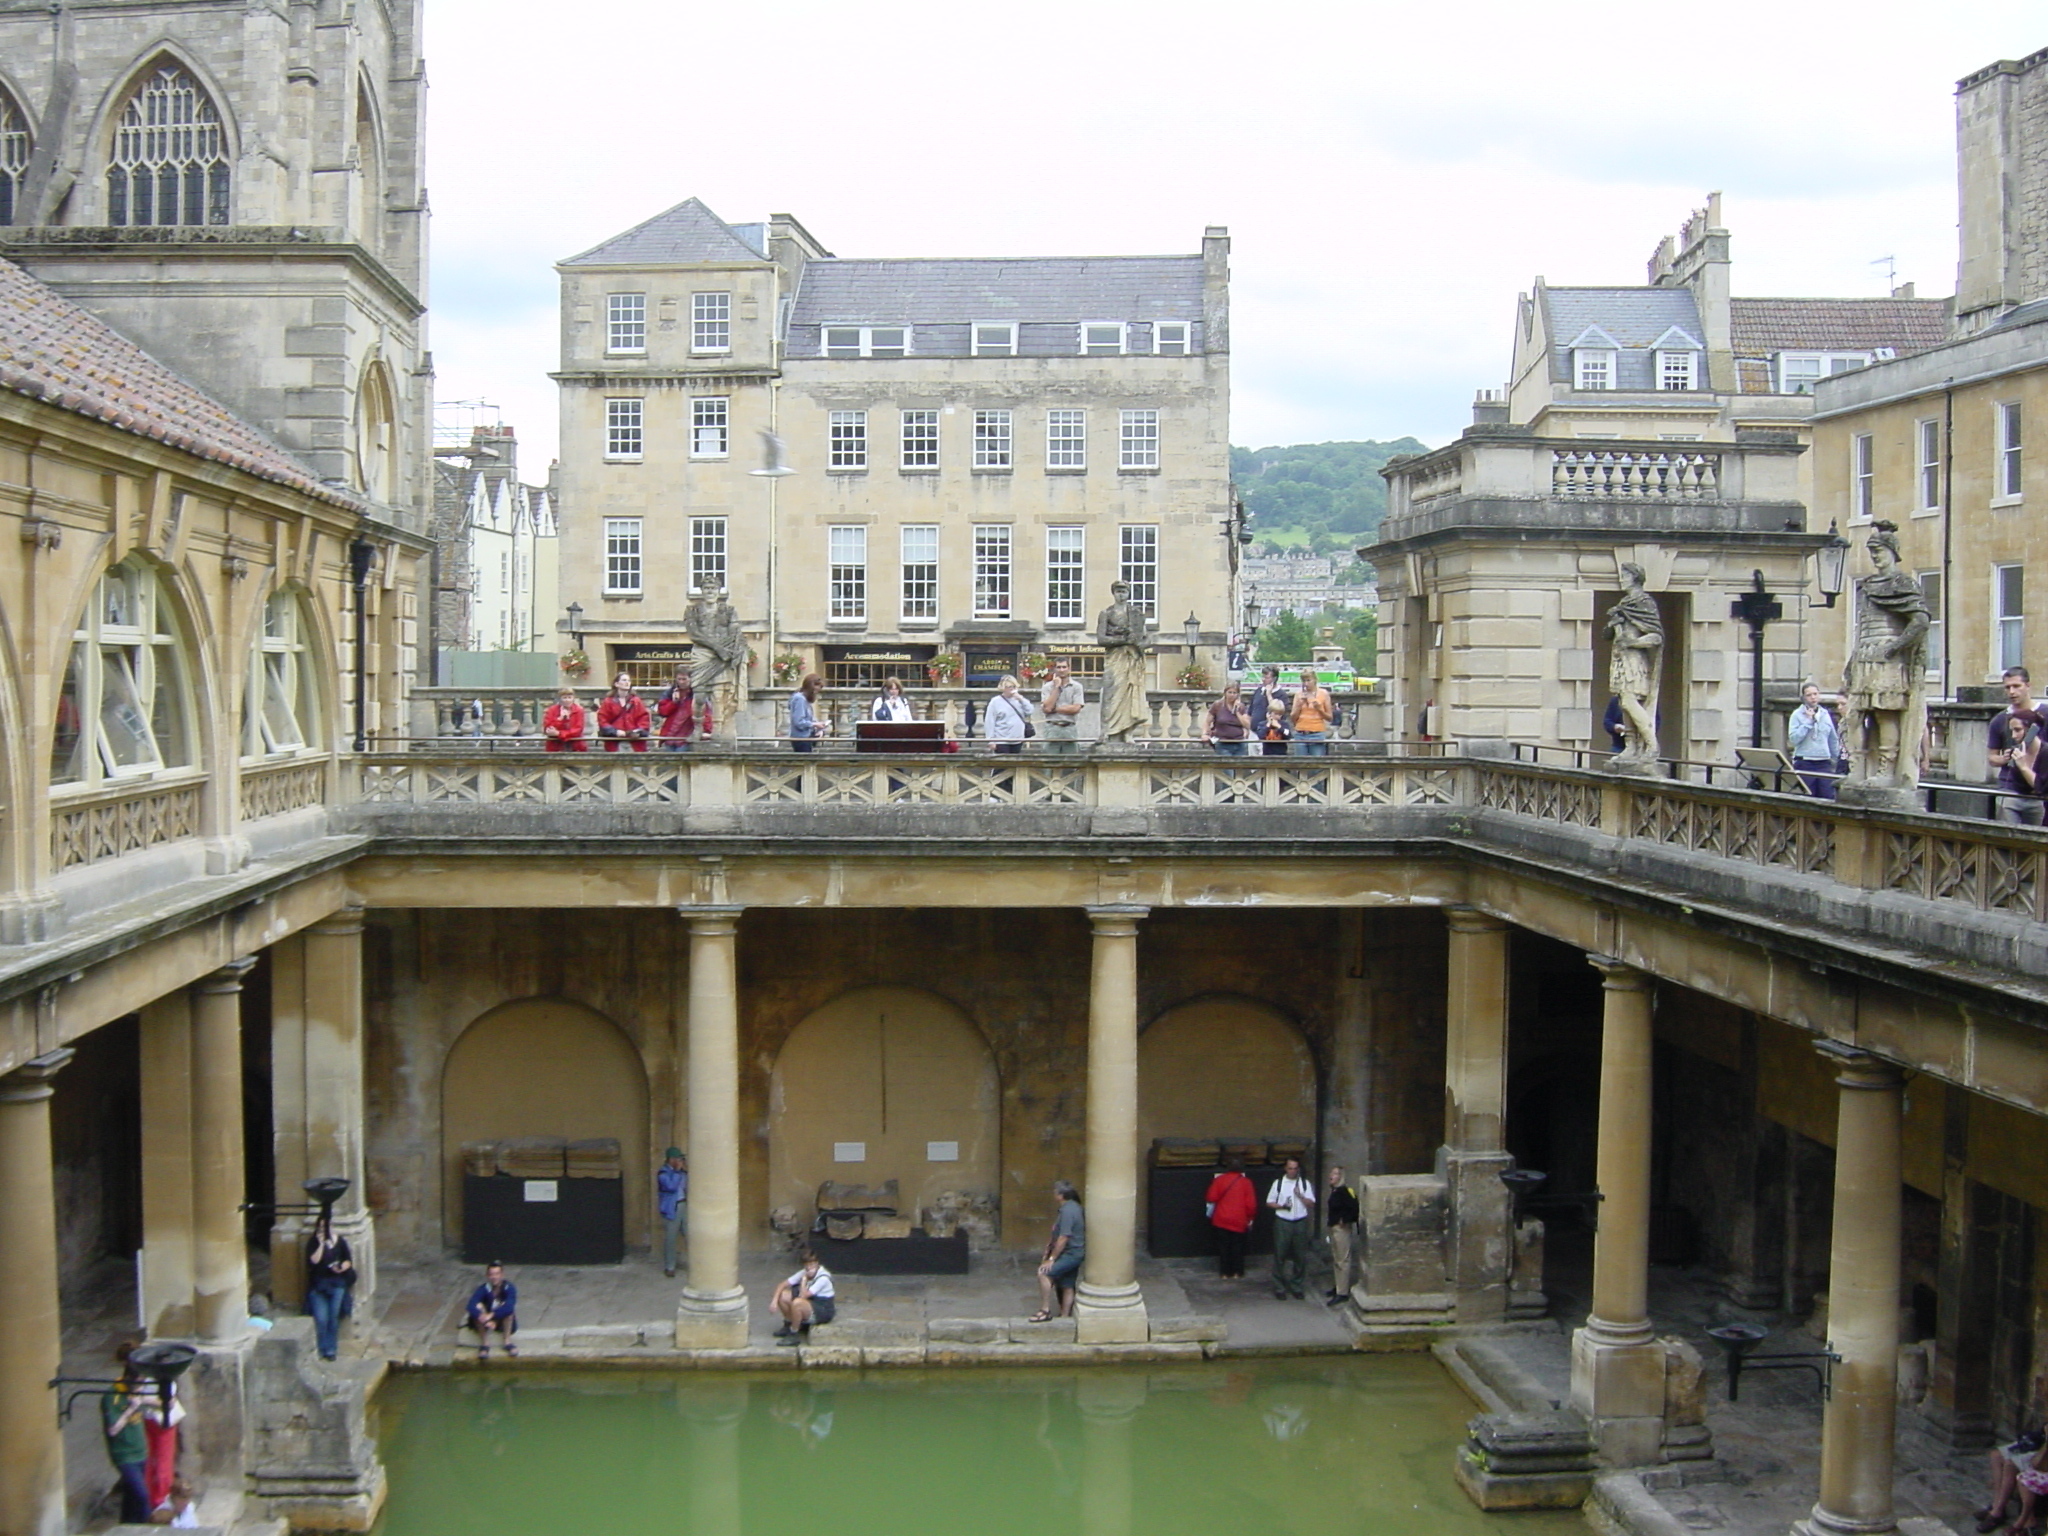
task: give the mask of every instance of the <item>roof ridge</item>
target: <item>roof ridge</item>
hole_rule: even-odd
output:
[[[558,265],[595,264],[637,265],[641,262],[730,259],[712,255],[683,258],[673,252],[663,257],[651,252],[636,258],[621,257],[611,263],[600,260],[607,252],[629,247],[641,237],[652,234],[673,237],[684,234],[722,238],[739,258],[753,263],[768,259],[739,237],[731,226],[694,195],[582,252],[562,260]]]

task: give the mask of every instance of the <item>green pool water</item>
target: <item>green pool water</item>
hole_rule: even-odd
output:
[[[1513,1536],[1559,1536],[1584,1529],[1575,1514],[1481,1515],[1452,1483],[1452,1454],[1474,1409],[1428,1356],[1346,1356],[1150,1368],[763,1373],[440,1372],[395,1376],[379,1398],[379,1429],[391,1490],[377,1536],[1002,1536],[1021,1533],[1091,1536],[1393,1536],[1513,1530]]]

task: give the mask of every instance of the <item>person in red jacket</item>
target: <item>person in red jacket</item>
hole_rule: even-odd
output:
[[[1248,1235],[1257,1211],[1257,1192],[1243,1169],[1242,1159],[1233,1155],[1225,1161],[1224,1170],[1213,1179],[1205,1195],[1208,1217],[1216,1232],[1220,1278],[1243,1278]]]
[[[606,750],[615,752],[624,744],[639,752],[646,751],[652,728],[652,718],[645,704],[634,691],[629,674],[621,673],[615,678],[613,688],[599,704],[597,714],[598,735],[604,742]]]
[[[573,689],[565,687],[558,692],[558,701],[547,710],[543,717],[543,734],[545,738],[545,750],[551,752],[571,751],[580,752],[587,750],[586,736],[586,714]]]
[[[661,718],[660,745],[664,750],[688,752],[693,738],[709,740],[713,730],[713,720],[710,699],[697,700],[688,669],[678,667],[673,683],[656,703],[655,712]]]

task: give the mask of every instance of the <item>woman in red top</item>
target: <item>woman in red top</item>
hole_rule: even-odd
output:
[[[1248,1234],[1257,1210],[1257,1197],[1253,1184],[1243,1171],[1242,1159],[1234,1156],[1225,1160],[1224,1171],[1213,1179],[1204,1197],[1209,1219],[1216,1231],[1219,1262],[1219,1276],[1223,1278],[1243,1278]]]
[[[623,742],[636,751],[645,752],[652,727],[652,720],[646,705],[633,690],[630,675],[621,672],[615,679],[613,689],[599,704],[597,713],[598,733],[608,751],[618,751]]]
[[[558,692],[558,702],[550,707],[543,716],[543,730],[546,752],[570,751],[581,752],[586,750],[586,713],[572,689],[565,687]]]
[[[679,668],[672,684],[656,703],[655,712],[661,717],[660,744],[667,751],[688,751],[693,737],[708,740],[714,727],[709,699],[695,700],[693,684],[686,669]]]

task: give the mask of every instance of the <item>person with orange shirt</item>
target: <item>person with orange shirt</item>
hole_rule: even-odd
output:
[[[1313,670],[1305,667],[1300,674],[1300,688],[1291,704],[1290,721],[1293,737],[1292,750],[1294,755],[1328,756],[1329,740],[1336,727],[1337,709],[1334,699],[1328,690],[1321,687]]]

